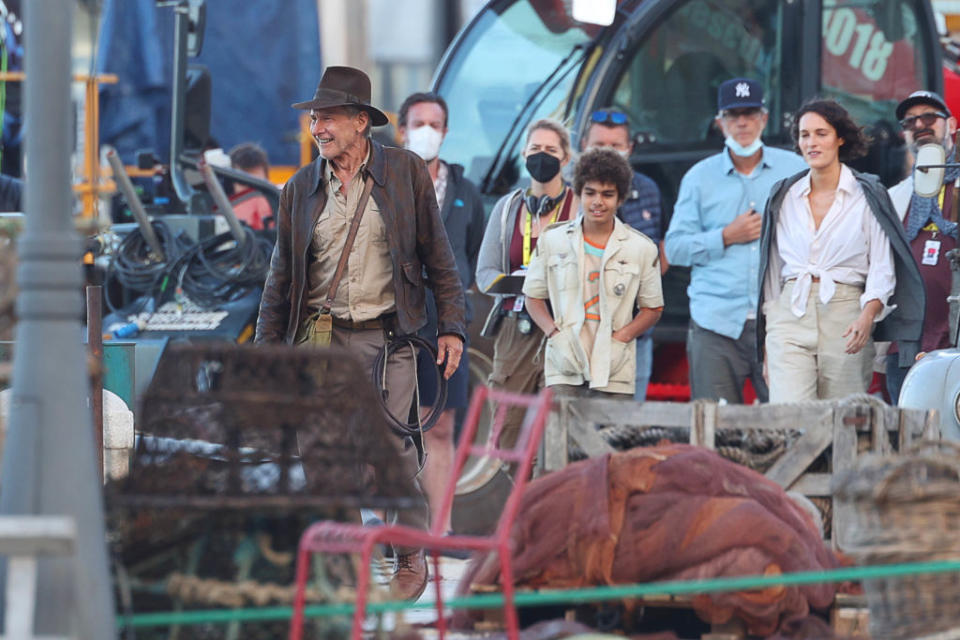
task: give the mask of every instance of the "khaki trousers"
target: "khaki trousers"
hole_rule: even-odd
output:
[[[544,335],[535,324],[529,334],[522,334],[517,327],[517,319],[513,317],[503,317],[495,340],[493,368],[489,380],[490,387],[518,393],[534,394],[544,387],[544,364],[543,353]],[[515,445],[526,410],[522,407],[514,407],[507,410],[499,443],[501,447],[508,448]]]
[[[419,470],[416,448],[409,438],[402,439],[392,432],[385,421],[374,426],[396,450],[396,463],[403,471],[402,477],[409,480],[401,484],[375,482],[375,495],[385,497],[415,497],[417,504],[414,508],[397,510],[397,523],[424,530],[429,528],[429,509],[417,477]],[[412,404],[415,385],[415,354],[407,349],[401,349],[391,355],[386,366],[387,409],[401,421],[407,421]],[[349,349],[359,360],[365,373],[372,372],[375,360],[386,344],[383,329],[352,330],[334,326],[332,332],[331,345]],[[409,553],[413,549],[398,547],[399,553]]]
[[[786,403],[845,397],[850,394],[865,393],[871,380],[874,348],[872,338],[857,354],[847,354],[845,345],[849,337],[842,337],[848,326],[858,318],[861,312],[860,299],[863,288],[837,283],[834,297],[826,305],[819,301],[819,283],[813,283],[803,317],[797,318],[789,308],[795,282],[790,280],[784,286],[779,298],[766,305],[767,332],[765,341],[771,403]]]

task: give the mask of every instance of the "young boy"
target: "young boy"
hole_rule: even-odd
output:
[[[632,171],[627,161],[614,151],[607,149],[593,149],[582,154],[574,172],[574,190],[580,196],[581,210],[577,220],[554,224],[545,231],[530,262],[523,289],[527,311],[547,337],[545,368],[546,384],[562,394],[591,395],[597,392],[634,395],[636,338],[653,326],[661,315],[663,302],[660,277],[658,248],[648,237],[624,224],[616,216],[617,209],[627,196],[631,187]]]

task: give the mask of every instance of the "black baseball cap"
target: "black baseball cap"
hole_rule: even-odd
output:
[[[736,78],[723,82],[718,88],[718,111],[739,108],[758,108],[763,107],[763,90],[760,84],[752,79],[744,78]]]
[[[952,115],[944,100],[935,92],[924,90],[919,90],[912,93],[897,106],[896,111],[896,116],[897,120],[902,120],[905,116],[906,111],[913,106],[919,104],[927,104],[935,107],[945,112],[948,116]]]

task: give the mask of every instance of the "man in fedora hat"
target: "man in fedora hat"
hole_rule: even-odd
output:
[[[313,99],[292,106],[310,112],[312,133],[321,157],[298,171],[284,186],[277,215],[277,239],[261,302],[255,341],[328,344],[350,348],[370,370],[391,336],[415,334],[426,323],[425,284],[432,288],[438,309],[438,364],[445,363],[446,378],[457,369],[466,335],[464,295],[454,257],[440,217],[431,177],[423,160],[408,150],[383,146],[370,138],[371,127],[387,124],[387,117],[370,103],[370,79],[359,69],[331,66],[325,70]],[[386,407],[393,416],[406,423],[412,403],[416,378],[414,357],[408,348],[391,352],[386,367]],[[397,570],[390,587],[395,597],[418,598],[428,581],[422,549],[397,548]],[[398,441],[398,458],[415,486],[418,463],[415,449]],[[401,510],[398,520],[410,526],[427,529],[426,501],[421,508]]]

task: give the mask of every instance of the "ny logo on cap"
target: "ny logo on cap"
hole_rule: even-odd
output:
[[[750,97],[750,88],[748,83],[744,82],[739,82],[735,87],[735,94],[737,98],[744,97]]]

